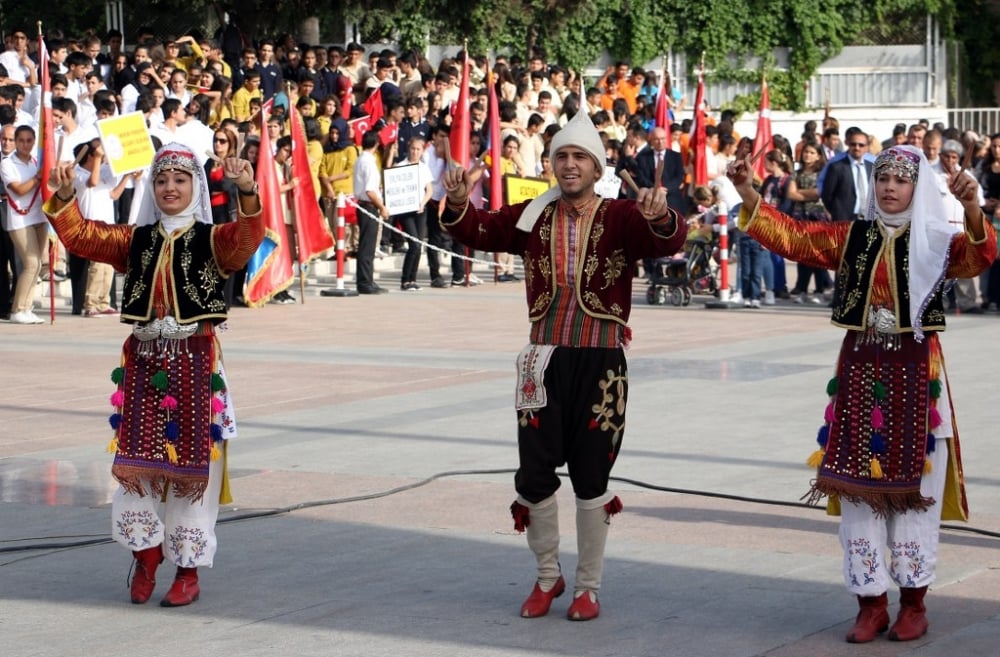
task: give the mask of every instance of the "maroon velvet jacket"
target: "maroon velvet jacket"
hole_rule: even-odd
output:
[[[579,229],[586,245],[576,261],[577,299],[580,307],[589,315],[626,324],[630,315],[633,263],[643,258],[671,256],[681,250],[687,237],[680,219],[673,209],[663,225],[650,224],[639,211],[634,200],[605,200],[599,203],[591,215],[581,218]],[[478,210],[467,205],[464,211],[459,212],[447,206],[441,218],[441,225],[461,243],[475,249],[521,255],[524,261],[527,303],[531,322],[542,318],[553,300],[556,282],[554,225],[558,199],[545,208],[529,233],[516,229],[516,224],[527,206],[526,202],[492,211]]]

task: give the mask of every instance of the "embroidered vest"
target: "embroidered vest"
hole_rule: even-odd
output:
[[[212,236],[213,226],[197,222],[181,234],[171,237],[165,236],[158,223],[134,229],[123,289],[122,321],[133,323],[154,319],[153,298],[154,279],[159,268],[165,266],[174,297],[167,301],[172,313],[179,323],[189,323],[205,319],[217,324],[226,320],[226,306],[223,291],[225,277],[220,271],[213,257]],[[166,254],[166,247],[173,241],[173,253],[170,262],[160,264]]]
[[[851,227],[836,277],[837,303],[832,312],[832,324],[852,330],[866,330],[871,291],[877,265],[882,260],[885,249],[890,249],[890,285],[899,332],[912,332],[907,264],[909,251],[910,229],[906,228],[897,237],[888,240],[875,221],[854,221]],[[923,313],[922,326],[925,331],[941,331],[945,329],[945,317],[941,289],[939,285]]]

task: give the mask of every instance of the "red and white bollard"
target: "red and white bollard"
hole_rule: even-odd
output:
[[[728,217],[728,212],[723,213],[725,206],[720,204],[718,221],[717,225],[719,229],[720,278],[719,285],[719,300],[724,303],[729,303],[730,299],[729,278]]]
[[[358,296],[358,292],[353,289],[346,289],[344,285],[345,247],[346,220],[345,216],[346,198],[343,193],[339,193],[337,197],[336,262],[336,287],[321,290],[319,295],[324,296],[341,297]]]

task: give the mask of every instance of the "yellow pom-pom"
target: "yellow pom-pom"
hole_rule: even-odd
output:
[[[932,464],[929,458],[925,460],[923,467],[923,475],[927,475],[931,474],[932,470]]]
[[[118,450],[118,440],[115,436],[109,443],[106,448],[106,452],[112,454],[116,454]]]
[[[818,449],[811,454],[808,458],[806,462],[809,467],[816,468],[820,467],[823,461],[826,452],[822,449]]]
[[[880,463],[877,458],[872,458],[871,463],[871,477],[874,479],[882,479],[884,475],[881,467]]]
[[[210,454],[211,461],[216,461],[220,458],[221,452],[214,441],[211,450],[211,456]]]
[[[173,444],[168,442],[166,446],[166,449],[169,460],[172,464],[177,464],[178,460],[176,449]]]

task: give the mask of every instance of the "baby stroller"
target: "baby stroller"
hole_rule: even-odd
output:
[[[651,305],[665,305],[668,298],[673,306],[688,306],[694,294],[705,294],[716,295],[718,288],[719,265],[715,256],[716,238],[699,235],[687,239],[683,255],[654,259],[654,266],[650,274],[650,285],[646,293],[647,302]]]

